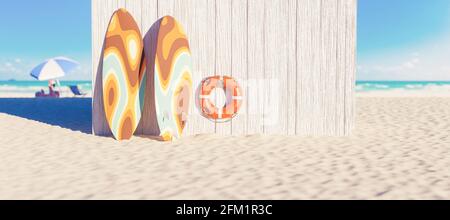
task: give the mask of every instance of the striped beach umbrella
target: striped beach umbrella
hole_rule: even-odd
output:
[[[79,64],[79,63],[75,61],[68,58],[62,57],[57,57],[48,60],[40,64],[34,68],[31,72],[31,76],[41,81],[56,79],[64,76],[69,72],[75,69]]]

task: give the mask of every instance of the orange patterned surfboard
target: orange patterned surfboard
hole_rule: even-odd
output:
[[[155,98],[156,113],[160,134],[163,140],[170,140],[181,136],[185,126],[189,112],[188,111],[191,100],[192,92],[192,67],[191,54],[187,37],[181,25],[172,16],[165,16],[159,20],[160,24],[158,33],[154,66]]]
[[[135,131],[138,125],[143,107],[145,84],[140,82],[145,82],[145,62],[141,62],[146,59],[143,55],[143,40],[138,26],[130,13],[123,9],[119,9],[113,15],[110,21],[105,38],[103,54],[103,70],[102,77],[104,107],[106,119],[112,133],[117,140],[123,140],[130,139]]]

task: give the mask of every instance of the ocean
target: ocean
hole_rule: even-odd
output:
[[[450,92],[450,81],[356,81],[356,92],[359,93],[375,92],[380,91],[406,92],[411,91],[420,92],[435,91]],[[35,92],[43,89],[47,92],[47,81],[0,81],[0,94],[6,95],[7,94],[21,94],[34,95]],[[66,91],[69,93],[68,88],[69,85],[78,85],[83,92],[92,93],[92,88],[91,81],[60,81],[61,85],[61,90]]]
[[[356,92],[369,92],[384,91],[403,92],[401,91],[407,92],[412,91],[417,92],[424,91],[422,92],[433,91],[441,91],[446,92],[450,91],[450,81],[357,81],[356,86]]]
[[[44,89],[47,94],[48,92],[48,81],[40,81],[34,80],[36,81],[0,81],[0,95],[6,96],[6,94],[14,94],[15,97],[22,94],[26,96],[34,95],[39,90]],[[60,81],[60,86],[61,84],[60,90],[61,90],[67,93],[70,93],[68,86],[74,85],[78,85],[81,91],[91,93],[92,90],[91,81]]]

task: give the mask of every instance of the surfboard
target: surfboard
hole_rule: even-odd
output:
[[[191,54],[187,37],[180,23],[170,16],[160,18],[159,23],[154,60],[154,87],[156,113],[160,134],[163,140],[170,140],[181,137],[187,121],[188,114],[192,93],[192,67]]]
[[[143,107],[145,86],[145,75],[145,70],[146,64],[142,65],[145,56],[143,56],[143,40],[138,26],[131,14],[124,9],[119,9],[112,15],[105,37],[103,53],[102,81],[103,91],[103,101],[106,120],[114,137],[118,140],[126,140],[131,138],[138,125]]]

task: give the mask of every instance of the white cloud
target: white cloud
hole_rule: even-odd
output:
[[[410,60],[405,62],[401,67],[401,68],[412,69],[416,67],[420,60],[418,58],[414,58]]]
[[[22,60],[18,58],[14,58],[16,59],[1,59],[0,62],[0,80],[11,79],[11,78],[18,79],[28,79],[29,75],[28,75],[31,68],[31,63],[26,63],[22,62]]]
[[[358,64],[361,68],[357,67],[357,80],[402,80],[406,81],[411,80],[443,80],[447,81],[450,80],[450,63],[449,59],[450,55],[450,34],[447,35],[435,40],[418,46],[396,51],[392,51],[370,57],[359,57]]]
[[[364,69],[364,72],[376,72],[386,74],[401,74],[407,71],[415,69],[420,63],[420,59],[418,58],[410,58],[409,60],[398,62],[400,63],[390,64],[384,64],[384,63],[373,65],[366,66]],[[362,70],[362,67],[357,69]]]

